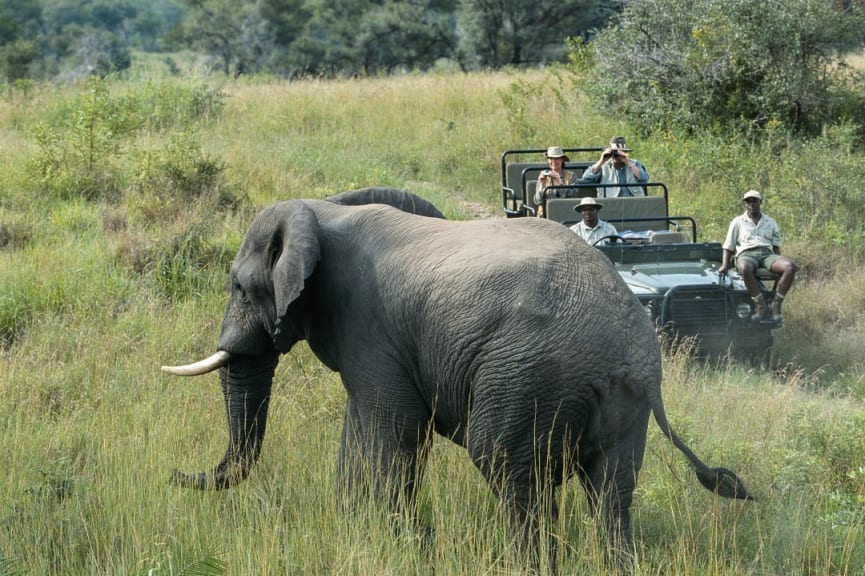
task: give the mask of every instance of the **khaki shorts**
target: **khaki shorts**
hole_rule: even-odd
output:
[[[755,268],[762,268],[771,269],[772,264],[781,256],[775,253],[774,253],[772,249],[766,248],[757,248],[744,251],[736,256],[737,261],[746,260],[754,264]]]

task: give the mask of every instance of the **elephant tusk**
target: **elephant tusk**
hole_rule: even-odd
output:
[[[194,376],[206,374],[226,365],[231,360],[231,354],[221,350],[207,358],[194,363],[182,366],[162,366],[161,370],[168,373],[179,376]]]

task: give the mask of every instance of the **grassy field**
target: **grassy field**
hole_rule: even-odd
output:
[[[778,333],[776,368],[764,371],[732,363],[706,367],[678,353],[665,357],[667,410],[681,435],[707,462],[737,470],[760,500],[752,504],[719,500],[699,486],[683,459],[653,424],[635,503],[636,574],[801,575],[865,575],[865,400],[862,192],[865,158],[842,125],[811,141],[740,142],[719,137],[630,136],[627,123],[590,111],[562,73],[561,90],[540,88],[555,71],[284,83],[261,78],[221,83],[198,76],[137,78],[60,87],[16,85],[0,101],[0,308],[0,551],[0,574],[437,574],[528,574],[529,570],[514,559],[497,503],[462,450],[438,438],[420,498],[420,514],[437,536],[428,546],[413,529],[398,529],[371,504],[347,516],[335,506],[334,477],[344,398],[338,376],[319,363],[305,345],[297,345],[279,364],[262,461],[243,485],[218,494],[179,490],[166,482],[172,469],[197,470],[215,465],[225,447],[227,429],[216,376],[187,380],[164,376],[158,366],[185,362],[213,352],[224,308],[226,271],[255,211],[277,200],[321,196],[365,185],[389,185],[412,190],[439,205],[450,218],[494,217],[499,212],[499,154],[508,147],[602,144],[622,132],[655,179],[669,183],[675,211],[695,214],[705,239],[719,240],[748,187],[767,192],[767,208],[786,232],[784,250],[802,263],[802,273],[787,302],[785,327]],[[576,481],[560,490],[560,522],[548,528],[560,537],[560,567],[565,574],[608,574],[595,529]]]

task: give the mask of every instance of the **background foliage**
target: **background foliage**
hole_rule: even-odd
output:
[[[678,0],[630,0],[611,25],[589,44],[574,43],[573,63],[592,80],[585,86],[596,103],[603,108],[613,108],[645,132],[679,129],[722,132],[732,130],[747,135],[777,126],[809,134],[819,134],[826,124],[850,122],[861,128],[865,123],[865,102],[862,95],[863,71],[848,67],[844,56],[865,43],[865,11],[862,4],[843,6],[829,0],[700,0],[685,3]]]
[[[545,0],[537,2],[466,0],[328,0],[1,0],[0,5],[0,70],[9,82],[24,78],[46,78],[96,73],[101,75],[130,68],[132,51],[155,53],[186,48],[206,57],[210,65],[226,74],[268,73],[291,77],[306,75],[374,74],[445,67],[468,69],[534,64],[563,59],[566,54],[565,37],[576,34],[591,35],[593,29],[603,26],[616,4],[594,0]]]

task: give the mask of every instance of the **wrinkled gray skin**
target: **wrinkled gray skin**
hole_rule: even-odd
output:
[[[665,416],[661,395],[661,359],[655,331],[643,309],[603,255],[558,223],[536,218],[458,222],[419,216],[382,205],[341,205],[325,200],[292,200],[264,209],[255,219],[231,268],[230,295],[217,348],[231,357],[219,370],[228,414],[230,442],[223,460],[210,473],[174,474],[175,483],[198,488],[223,489],[246,477],[261,452],[274,370],[280,355],[304,338],[321,361],[340,374],[348,395],[338,465],[349,495],[365,488],[363,470],[373,470],[374,488],[392,501],[412,502],[434,432],[462,446],[509,510],[518,545],[537,551],[537,513],[556,513],[552,499],[540,499],[572,473],[580,479],[592,509],[602,508],[615,548],[630,547],[630,505],[645,446],[650,411],[663,431],[690,460],[702,485],[726,497],[751,498],[734,473],[705,466],[673,432]],[[371,198],[434,215],[426,202],[400,191],[376,192],[359,191],[354,199]]]

